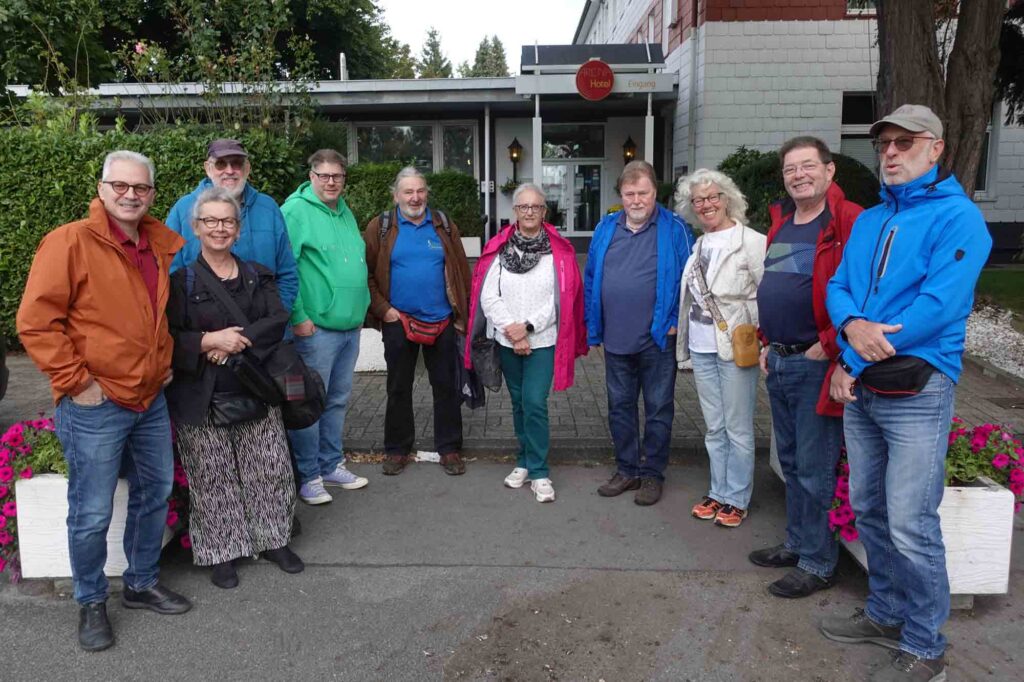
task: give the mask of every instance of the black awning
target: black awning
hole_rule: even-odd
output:
[[[523,46],[521,56],[521,71],[532,71],[535,66],[565,66],[580,65],[592,58],[599,58],[614,68],[617,65],[632,65],[649,64],[659,66],[665,64],[661,43],[648,44],[605,44],[583,45],[551,45]]]

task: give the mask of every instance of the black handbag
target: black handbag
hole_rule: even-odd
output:
[[[871,365],[862,371],[859,380],[863,387],[880,396],[888,398],[905,398],[917,395],[922,391],[935,370],[934,366],[919,357],[905,355],[897,355]]]
[[[270,405],[280,405],[285,428],[292,430],[306,428],[316,423],[326,408],[326,389],[319,374],[307,366],[291,342],[282,341],[270,352],[262,365],[249,355],[241,353],[231,357],[243,356],[232,365],[237,378],[247,389]],[[237,324],[244,327],[249,325],[249,319],[231,298],[221,282],[196,262],[192,266],[197,274]],[[276,393],[269,388],[271,383],[276,389]]]
[[[500,358],[500,344],[493,338],[487,338],[486,333],[487,321],[484,325],[484,334],[472,338],[470,351],[471,363],[479,381],[484,387],[493,391],[500,391],[503,381]],[[501,275],[502,267],[499,254],[497,287],[499,296],[501,295]]]
[[[268,414],[268,409],[265,402],[247,393],[235,392],[214,392],[211,397],[209,416],[211,425],[224,427],[249,421],[266,418]]]

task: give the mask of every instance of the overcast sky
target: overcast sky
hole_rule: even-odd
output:
[[[454,71],[462,61],[473,62],[477,48],[484,36],[497,35],[505,47],[509,69],[512,74],[518,73],[522,45],[570,44],[586,0],[509,0],[505,1],[485,0],[378,0],[377,4],[384,10],[385,20],[397,40],[409,44],[414,58],[420,56],[428,29],[432,26],[439,31],[442,50],[451,62]]]

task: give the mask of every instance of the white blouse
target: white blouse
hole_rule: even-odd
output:
[[[489,338],[495,338],[499,344],[510,348],[514,345],[503,333],[504,327],[512,323],[529,321],[534,327],[534,331],[527,336],[531,349],[555,346],[557,335],[557,317],[555,304],[556,286],[552,254],[544,254],[533,268],[522,274],[512,273],[501,265],[500,255],[496,256],[488,270],[482,287],[480,299],[482,311],[488,322],[486,333]]]

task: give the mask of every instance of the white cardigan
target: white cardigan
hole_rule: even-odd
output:
[[[708,284],[713,297],[729,327],[729,332],[723,332],[715,325],[718,356],[724,361],[733,361],[731,332],[737,325],[747,323],[758,325],[756,294],[763,276],[766,247],[766,236],[745,225],[737,224],[728,245],[719,257],[717,266]],[[704,236],[698,239],[686,264],[681,282],[681,288],[676,352],[677,362],[681,363],[689,359],[689,311],[693,301],[693,296],[687,282]]]

